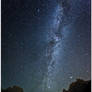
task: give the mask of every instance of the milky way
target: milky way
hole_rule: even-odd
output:
[[[89,80],[91,76],[91,65],[90,67],[91,61],[90,54],[91,56],[90,50],[91,52],[90,31],[90,0],[17,0],[19,1],[13,0],[2,0],[2,87],[5,88],[15,85],[22,87],[24,90],[24,92],[62,92],[63,88],[68,88],[69,84],[79,78],[86,80]]]
[[[51,29],[50,31],[49,29],[49,33],[48,36],[49,34],[48,38],[49,42],[48,40],[48,45],[46,51],[46,56],[48,59],[47,58],[48,62],[47,76],[46,77],[48,78],[43,80],[43,84],[41,85],[44,85],[44,80],[46,83],[45,89],[44,92],[46,89],[51,91],[54,87],[54,83],[55,81],[54,76],[56,75],[56,71],[58,67],[57,66],[58,62],[59,64],[57,57],[59,53],[58,49],[59,51],[59,46],[61,41],[61,37],[62,39],[60,31],[58,30],[61,20],[62,22],[63,11],[61,6],[57,6],[54,13],[52,14],[54,14],[54,18],[52,22]]]

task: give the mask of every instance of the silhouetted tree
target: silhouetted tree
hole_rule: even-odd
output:
[[[77,81],[70,84],[69,89],[67,90],[63,89],[63,92],[91,92],[91,81],[86,81],[79,79],[77,79]]]
[[[23,89],[17,86],[12,86],[14,87],[10,87],[6,89],[1,89],[1,92],[23,92]]]

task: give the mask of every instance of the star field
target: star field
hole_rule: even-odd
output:
[[[23,88],[25,92],[62,92],[63,88],[68,88],[68,85],[72,82],[78,78],[84,79],[85,80],[89,80],[91,76],[91,35],[90,29],[91,31],[90,22],[90,9],[90,0],[17,0],[12,0],[14,1],[8,0],[2,0],[2,8],[1,6],[2,12],[2,31],[1,36],[2,34],[2,40],[1,44],[2,48],[2,61],[1,59],[2,65],[2,82],[2,87],[5,88],[15,85],[17,85]]]

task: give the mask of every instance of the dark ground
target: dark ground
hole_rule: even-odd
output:
[[[77,79],[75,82],[71,83],[68,90],[63,89],[63,92],[91,92],[91,80],[87,81],[81,80],[82,79]],[[10,87],[6,89],[2,89],[1,92],[25,92],[22,90],[24,89],[17,86],[12,86],[14,87]]]

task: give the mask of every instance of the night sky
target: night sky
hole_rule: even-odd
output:
[[[2,88],[6,88],[15,85],[22,87],[24,90],[24,92],[62,92],[63,87],[64,88],[68,88],[69,84],[79,78],[86,80],[89,80],[91,76],[91,28],[90,24],[91,24],[90,0],[1,0],[2,2],[1,9],[2,25],[1,30],[2,28],[1,34],[2,38],[1,42],[2,50],[1,63],[2,73],[1,78],[2,76]]]

